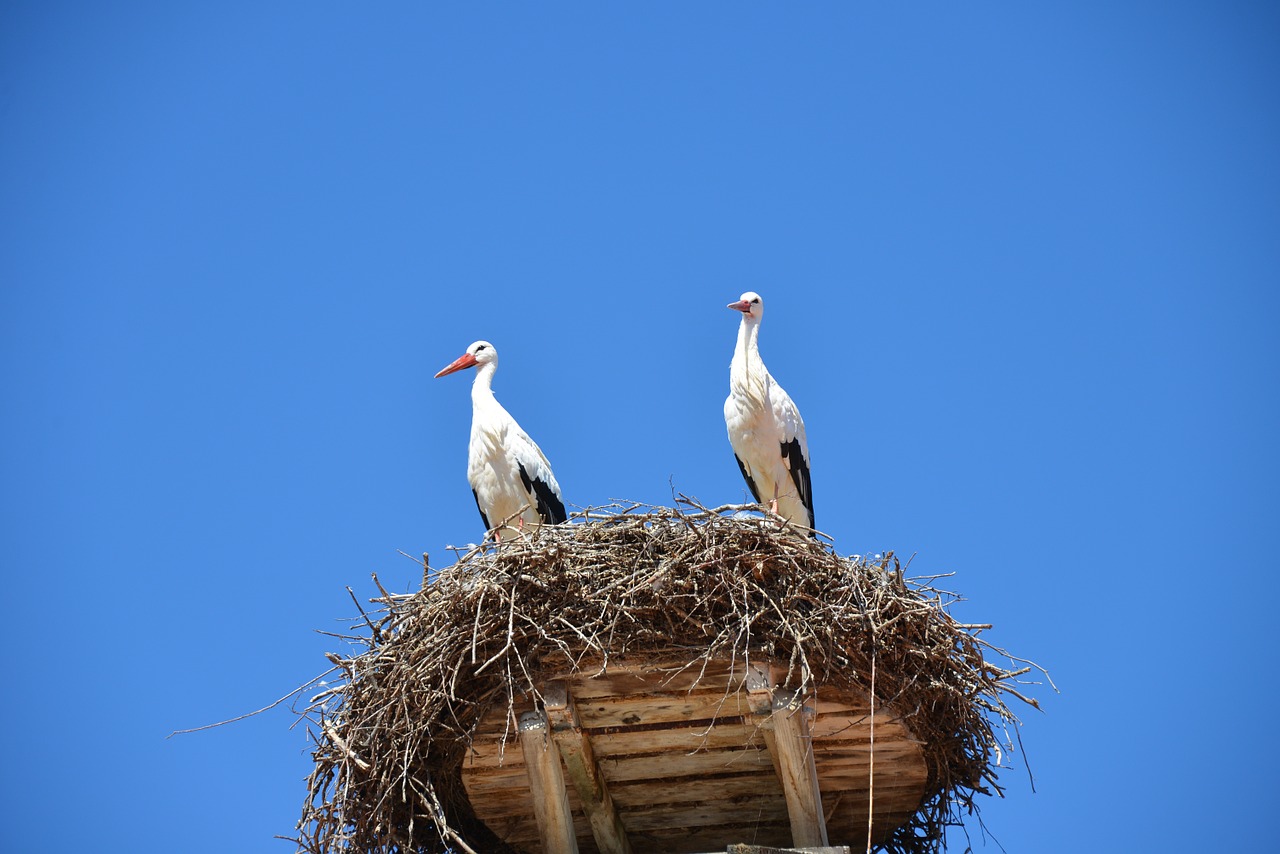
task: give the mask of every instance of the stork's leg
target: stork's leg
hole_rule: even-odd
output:
[[[775,483],[773,498],[770,503],[770,510],[774,515],[778,515],[778,485]]]

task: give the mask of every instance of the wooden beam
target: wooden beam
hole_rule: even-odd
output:
[[[553,738],[557,745],[567,773],[578,792],[601,854],[632,854],[629,838],[616,809],[599,766],[595,759],[590,739],[582,729],[573,700],[564,682],[552,682],[543,692],[544,702]]]
[[[829,843],[808,722],[807,712],[801,696],[794,692],[774,691],[776,675],[770,667],[752,664],[748,669],[745,684],[753,711],[762,717],[761,728],[786,800],[792,835],[792,845],[798,848],[827,847]]]
[[[519,735],[540,836],[545,854],[578,854],[577,842],[558,752],[552,749],[549,729],[545,715],[541,712],[525,712],[519,720]]]
[[[776,756],[792,829],[793,847],[825,847],[829,844],[807,716],[802,697],[785,691],[774,695],[771,725],[765,728],[766,743]]]

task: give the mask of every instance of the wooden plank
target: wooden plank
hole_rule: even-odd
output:
[[[517,746],[519,718],[525,713],[536,710],[536,704],[522,698],[509,710],[505,704],[495,704],[478,723],[471,736],[474,743],[484,743],[492,741],[505,741],[509,749],[519,753]]]
[[[919,777],[901,778],[889,775],[882,777],[877,770],[874,794],[874,801],[877,808],[881,803],[892,804],[912,800],[918,803],[921,797],[926,779]],[[847,776],[839,775],[820,775],[819,783],[825,791],[832,791],[844,794],[846,803],[865,804],[868,799],[867,777],[865,770],[861,773]],[[857,808],[864,809],[864,805]]]
[[[667,780],[771,769],[772,763],[768,750],[747,748],[740,750],[703,751],[681,756],[677,762],[673,756],[658,754],[633,757],[600,759],[600,766],[610,783],[631,780],[650,779]]]
[[[771,802],[742,804],[674,805],[655,808],[641,808],[628,812],[629,836],[634,837],[636,850],[669,852],[670,848],[643,845],[642,836],[674,829],[682,836],[699,832],[710,832],[722,847],[735,839],[752,839],[759,828],[772,827],[783,829],[782,842],[788,838],[785,834],[788,823],[786,807],[780,798]],[[540,837],[533,822],[527,820],[511,822],[509,832],[501,837],[506,842],[515,844],[539,842]],[[748,829],[739,835],[732,830],[739,827]]]
[[[677,665],[665,666],[649,664],[637,665],[611,663],[607,671],[596,677],[588,667],[572,673],[564,672],[555,675],[553,679],[569,681],[572,696],[581,701],[594,697],[647,693],[651,691],[673,693],[697,690],[720,689],[739,690],[746,669],[742,663],[710,662],[704,667],[700,664],[692,666]]]
[[[882,782],[878,781],[875,790],[875,805],[877,809],[883,804],[887,808],[898,809],[900,805],[910,799],[918,802],[920,798],[920,781],[909,781],[901,783],[889,779]],[[845,796],[845,803],[865,813],[868,791],[865,785],[866,779],[861,779],[861,788],[854,788],[851,780],[835,778],[821,781],[839,787]]]
[[[506,742],[500,739],[480,741],[473,741],[469,746],[463,760],[463,768],[468,772],[473,768],[518,766],[523,764],[523,758],[517,738]]]
[[[826,767],[837,767],[843,764],[858,764],[867,762],[873,754],[877,760],[895,761],[920,756],[919,748],[913,744],[893,743],[883,744],[878,741],[874,746],[853,744],[836,746],[814,741],[813,749],[819,763]]]
[[[667,805],[656,807],[640,807],[627,812],[628,827],[637,832],[670,827],[680,828],[711,827],[724,824],[727,817],[744,822],[784,822],[787,817],[786,806],[779,798],[758,803],[738,804],[728,813],[721,804],[696,805]]]
[[[666,851],[670,849],[645,845],[642,837],[669,829],[679,829],[682,835],[703,832],[713,832],[722,846],[735,839],[751,839],[754,835],[750,832],[737,836],[731,829],[737,827],[777,827],[783,830],[782,841],[789,840],[789,827],[785,806],[779,798],[776,802],[764,805],[748,804],[713,804],[702,806],[672,806],[667,808],[645,811],[634,816],[628,813],[629,835],[637,851]],[[509,818],[503,826],[508,832],[499,835],[505,843],[539,843],[540,839],[536,823],[532,816]],[[589,828],[584,821],[579,823],[585,844],[592,844]]]
[[[871,711],[869,701],[864,698],[828,693],[821,696],[812,704],[817,715],[839,714],[855,718],[869,715]],[[885,715],[886,713],[883,709],[877,708],[876,715]]]
[[[834,737],[841,738],[850,738],[870,732],[871,715],[866,714],[847,713],[825,714],[819,713],[811,725],[814,736],[818,738]],[[889,736],[906,739],[911,739],[910,734],[899,718],[891,714],[876,713],[875,718],[875,725],[878,741],[882,732]]]
[[[682,754],[711,750],[763,748],[763,739],[759,727],[754,723],[747,724],[736,722],[646,731],[591,731],[591,742],[598,758],[662,753],[671,755],[672,760],[678,763]]]
[[[624,810],[673,804],[678,806],[699,805],[721,802],[737,805],[729,812],[735,814],[741,811],[741,805],[767,799],[783,804],[783,795],[775,774],[770,769],[755,774],[719,779],[695,779],[683,781],[645,780],[627,784],[612,784],[609,792],[617,808]],[[532,802],[527,787],[470,792],[473,803],[483,805],[485,817],[533,816]],[[570,806],[574,811],[577,803],[571,791]]]
[[[792,845],[796,847],[826,846],[828,842],[819,784],[802,698],[788,692],[780,692],[775,695],[769,724],[766,728],[766,739],[776,759],[792,829]]]
[[[510,764],[502,767],[467,770],[464,774],[464,783],[469,794],[473,797],[500,790],[524,788],[528,787],[528,773],[524,762]]]
[[[688,778],[716,777],[734,774],[757,772],[773,768],[771,756],[762,741],[741,749],[707,750],[676,754],[658,752],[614,757],[597,757],[597,763],[610,787],[629,781],[652,779],[672,781]],[[526,764],[509,752],[506,764],[468,764],[464,769],[464,780],[469,792],[477,793],[524,785]]]
[[[838,790],[844,790],[849,797],[866,799],[867,789],[867,773],[863,769],[861,773],[820,775],[820,784]],[[876,802],[879,802],[881,796],[896,791],[920,793],[924,779],[920,777],[902,778],[888,774],[883,777],[877,771],[875,785]]]
[[[592,698],[577,703],[578,713],[582,726],[591,729],[669,723],[686,724],[693,721],[739,717],[751,711],[741,693],[727,693],[723,688],[697,692],[665,692]]]
[[[694,726],[633,730],[624,728],[584,729],[584,733],[590,738],[592,749],[598,761],[613,757],[667,754],[678,764],[682,755],[708,750],[763,748],[763,739],[758,722],[744,723],[736,720],[731,723],[719,722],[713,726],[703,723]],[[473,743],[463,766],[469,771],[474,768],[501,767],[522,761],[520,752],[511,745],[495,741]]]
[[[500,788],[490,788],[482,790],[467,790],[473,805],[483,808],[486,816],[499,816],[534,815],[533,801],[529,790],[527,777],[521,768],[521,778],[516,781],[517,785]],[[575,822],[581,815],[583,832],[578,836],[590,835],[581,802],[575,790],[570,787],[567,792],[570,811],[575,815]]]
[[[724,778],[681,780],[654,780],[612,785],[611,791],[615,804],[624,809],[640,806],[651,806],[668,803],[699,803],[715,801],[729,801],[741,804],[764,798],[782,799],[783,795],[776,776],[770,768],[754,773]]]
[[[626,831],[616,810],[607,785],[594,757],[590,739],[585,736],[578,720],[573,700],[563,682],[550,683],[544,693],[544,702],[553,737],[568,775],[580,797],[600,854],[632,854]]]
[[[541,712],[527,712],[520,718],[519,733],[539,834],[545,854],[578,854],[578,848],[558,751],[552,748],[547,721]]]

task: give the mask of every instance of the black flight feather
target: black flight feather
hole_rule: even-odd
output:
[[[763,503],[757,486],[753,479],[749,474],[746,467],[735,452],[735,459],[739,467],[743,477],[757,503]]]
[[[477,508],[479,512],[486,531],[490,530],[490,525],[486,515],[480,504],[477,491],[473,488],[473,498],[475,499]]]
[[[797,437],[790,441],[781,444],[781,453],[787,464],[799,497],[808,512],[810,529],[816,529],[810,472]]]
[[[521,479],[525,489],[532,497],[536,498],[536,509],[543,521],[548,524],[557,524],[565,522],[567,518],[567,513],[562,501],[545,481],[531,479],[522,463],[518,465]]]

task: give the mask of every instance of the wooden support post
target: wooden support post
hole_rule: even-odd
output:
[[[807,717],[801,696],[785,693],[775,693],[770,727],[765,728],[766,743],[776,756],[792,829],[793,847],[821,847],[829,844]],[[770,728],[774,735],[770,739]]]
[[[545,854],[578,854],[577,842],[558,752],[552,748],[549,729],[545,715],[541,712],[525,712],[519,720],[519,735],[540,836]]]
[[[829,844],[807,717],[802,697],[795,692],[774,692],[774,675],[770,669],[753,665],[748,671],[745,682],[753,711],[762,718],[761,728],[785,797],[792,833],[792,845],[798,848],[823,847]]]
[[[564,682],[553,682],[542,692],[553,739],[557,745],[568,776],[576,788],[591,826],[593,835],[601,854],[632,854],[629,839],[609,793],[605,780],[595,759],[589,738],[582,730],[572,698]]]

